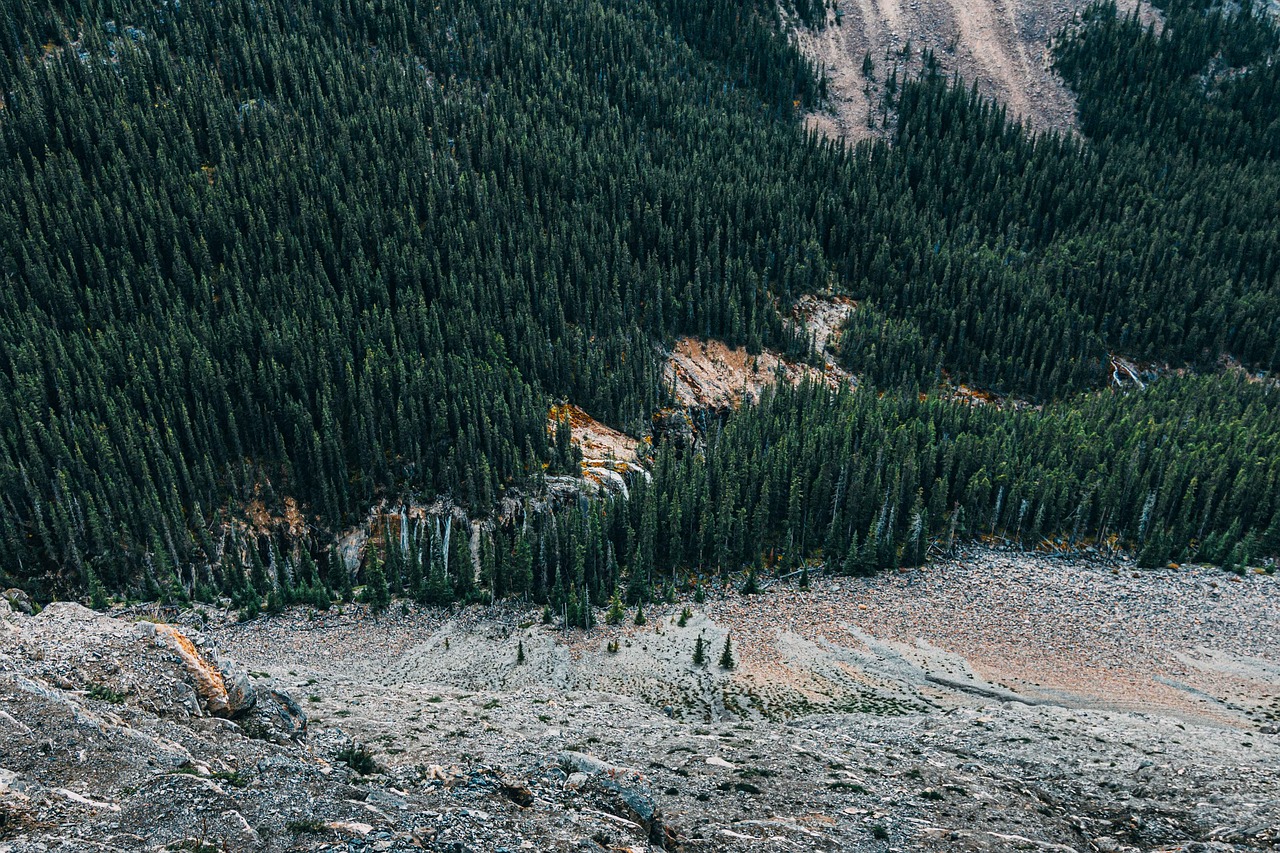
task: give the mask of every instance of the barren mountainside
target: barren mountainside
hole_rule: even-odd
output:
[[[827,102],[806,116],[806,123],[827,135],[853,140],[888,135],[885,123],[893,115],[884,109],[885,83],[895,70],[900,79],[919,70],[922,52],[931,51],[945,74],[955,74],[1007,107],[1011,116],[1037,131],[1078,131],[1075,98],[1069,87],[1054,70],[1050,44],[1064,28],[1073,25],[1091,0],[837,0],[820,28],[798,23],[794,32],[801,49],[829,79]],[[1163,22],[1159,10],[1141,0],[1117,3],[1122,13],[1137,11],[1143,23],[1158,26]],[[869,70],[863,66],[868,55],[873,63]]]
[[[779,584],[754,597],[714,590],[706,601],[647,607],[646,624],[567,632],[536,624],[536,613],[517,606],[395,610],[376,620],[361,606],[321,614],[300,609],[238,625],[216,610],[171,611],[172,627],[58,603],[31,617],[0,601],[0,731],[8,744],[0,771],[0,850],[153,850],[720,851],[853,850],[1243,851],[1268,849],[1277,842],[1280,676],[1266,632],[1280,617],[1275,581],[1264,574],[1231,583],[1201,568],[1151,573],[977,550],[913,578],[816,579],[809,591]],[[691,655],[699,636],[706,640],[710,659],[697,665]],[[718,662],[725,635],[732,639],[733,669]]]

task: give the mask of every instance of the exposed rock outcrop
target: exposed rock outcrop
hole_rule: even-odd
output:
[[[30,616],[34,611],[34,606],[29,596],[22,589],[12,588],[0,593],[0,597],[10,609]]]

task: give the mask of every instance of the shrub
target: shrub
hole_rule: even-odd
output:
[[[338,760],[346,764],[356,773],[363,776],[374,774],[377,770],[377,764],[373,753],[362,745],[354,743],[339,751],[336,756]]]

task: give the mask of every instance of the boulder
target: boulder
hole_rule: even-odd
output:
[[[582,752],[567,750],[560,753],[558,757],[558,763],[568,772],[580,772],[589,775],[605,774],[613,777],[632,776],[642,779],[642,774],[634,769],[611,764],[597,757]]]
[[[144,633],[154,637],[156,643],[177,653],[184,665],[188,677],[206,712],[212,715],[227,718],[240,716],[255,706],[259,699],[258,692],[247,673],[231,661],[220,659],[214,650],[201,650],[193,639],[172,625],[142,622],[138,624]]]
[[[499,778],[499,788],[506,797],[522,807],[530,807],[534,801],[534,796],[527,782],[523,780],[508,776],[504,776]]]
[[[223,662],[220,669],[225,687],[230,715],[237,715],[253,707],[257,700],[257,692],[247,672],[227,662]]]
[[[11,588],[4,591],[0,596],[11,606],[12,610],[27,615],[33,615],[35,608],[34,604],[28,595],[22,590],[15,588]]]
[[[157,624],[143,629],[153,633],[157,644],[172,649],[181,659],[191,682],[208,713],[218,716],[229,716],[233,713],[224,678],[220,670],[202,655],[191,640],[175,627],[165,624]]]
[[[589,782],[582,790],[582,794],[595,801],[602,810],[639,825],[645,831],[648,843],[659,849],[674,850],[679,848],[678,833],[666,824],[652,794],[641,785],[626,784],[608,776],[598,775],[591,778]]]
[[[272,689],[256,690],[256,700],[251,708],[237,715],[237,721],[245,732],[254,737],[282,744],[305,739],[308,724],[306,714],[298,703],[286,693]]]

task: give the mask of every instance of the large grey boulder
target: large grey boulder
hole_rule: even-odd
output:
[[[252,707],[234,718],[244,731],[251,736],[281,744],[304,739],[307,733],[308,718],[299,704],[285,692],[269,688],[262,688],[255,691],[255,701]]]

